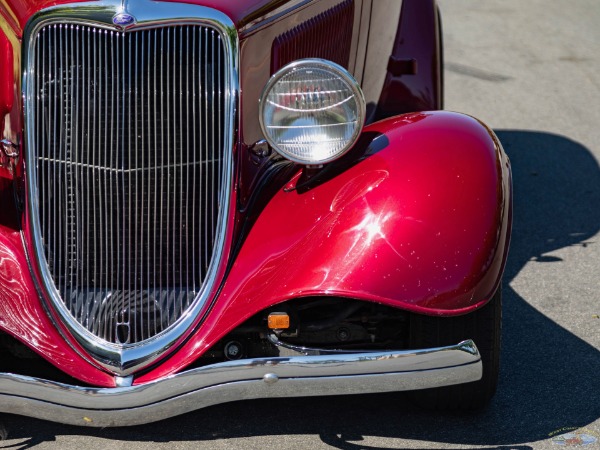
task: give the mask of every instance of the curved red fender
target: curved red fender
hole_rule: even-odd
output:
[[[28,262],[24,254],[20,232],[0,225],[0,328],[32,347],[42,356],[68,374],[90,384],[105,387],[115,387],[114,377],[93,366],[70,346],[65,341],[44,310],[36,288],[28,270]]]
[[[199,330],[178,352],[156,369],[139,378],[137,383],[153,380],[182,368],[240,323],[265,308],[294,297],[321,295],[343,296],[377,302],[420,313],[440,315],[464,314],[485,304],[498,287],[507,255],[511,222],[511,181],[509,161],[492,131],[474,118],[456,113],[432,112],[398,116],[366,127],[362,136],[374,136],[363,159],[336,176],[306,188],[288,189],[298,182],[298,175],[286,189],[278,192],[259,216],[242,247],[213,308]]]

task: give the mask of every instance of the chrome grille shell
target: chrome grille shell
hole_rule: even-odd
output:
[[[39,13],[27,24],[24,41],[23,76],[25,111],[27,179],[27,215],[24,227],[32,262],[40,280],[42,295],[77,341],[99,363],[119,376],[126,376],[158,359],[196,323],[216,286],[219,271],[224,265],[231,195],[233,135],[238,86],[237,63],[237,36],[230,20],[221,13],[203,6],[141,1],[128,2],[126,12],[137,20],[125,29],[112,23],[113,16],[124,12],[120,2],[93,2],[50,8]],[[37,43],[44,33],[52,34],[59,44],[57,58],[50,58]],[[101,38],[118,42],[102,56]],[[42,105],[52,108],[60,101],[63,111],[42,113]],[[102,96],[111,97],[110,107],[100,105]],[[116,71],[116,76],[102,72],[101,58],[109,71]],[[202,59],[207,52],[221,63]],[[43,72],[51,69],[60,72],[53,77]],[[100,84],[112,77],[111,87]],[[163,85],[161,90],[154,85],[158,78]],[[189,50],[188,45],[205,47]],[[156,77],[156,66],[163,75]],[[198,58],[187,59],[190,52]],[[157,62],[158,57],[172,60]]]

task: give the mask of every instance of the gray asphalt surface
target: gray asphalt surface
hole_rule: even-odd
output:
[[[469,113],[485,121],[496,130],[513,164],[515,202],[513,240],[504,284],[504,347],[499,391],[490,408],[480,414],[444,414],[423,412],[410,405],[402,395],[390,395],[239,402],[210,408],[159,423],[126,429],[83,429],[10,416],[5,420],[11,428],[11,440],[0,442],[0,449],[102,449],[189,448],[300,449],[335,448],[348,450],[402,448],[420,449],[441,448],[478,449],[482,448],[533,449],[561,448],[550,437],[572,428],[584,428],[599,440],[584,448],[600,450],[600,170],[600,3],[596,0],[439,0],[444,22],[446,54],[446,109]]]

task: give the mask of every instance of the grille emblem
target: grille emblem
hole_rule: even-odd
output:
[[[123,28],[133,25],[136,21],[135,17],[127,13],[123,12],[115,15],[112,20],[114,24]]]

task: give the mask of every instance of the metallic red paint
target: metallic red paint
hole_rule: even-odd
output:
[[[66,373],[87,383],[102,386],[114,386],[114,378],[80,356],[84,353],[69,335],[63,324],[50,318],[53,314],[45,309],[41,302],[36,286],[39,282],[39,274],[34,266],[30,268],[21,238],[17,240],[19,226],[15,225],[10,232],[0,229],[0,247],[5,263],[3,274],[5,278],[0,278],[0,287],[7,296],[0,300],[3,304],[8,303],[8,293],[14,291],[13,305],[6,305],[0,320],[0,329],[23,341]],[[186,2],[212,7],[223,11],[233,19],[238,27],[245,25],[252,26],[251,20],[260,21],[261,17],[288,10],[292,7],[300,6],[307,19],[331,6],[338,0],[328,0],[311,2],[250,0],[225,2],[208,0],[203,0]],[[45,8],[72,2],[68,0],[8,0],[0,4],[0,14],[5,21],[2,30],[10,34],[10,40],[16,41],[22,37],[23,28],[32,15]],[[15,119],[11,125],[12,130],[22,130],[20,102],[13,102],[11,116]],[[12,180],[0,177],[0,192],[3,198],[12,198],[13,184]],[[17,166],[16,186],[23,186],[23,158]],[[229,253],[233,241],[233,229],[235,221],[231,220],[228,232],[226,253]],[[13,207],[14,201],[8,201],[2,216],[9,214],[16,217],[18,213]],[[290,25],[286,21],[270,28],[271,33],[279,33]],[[230,219],[236,216],[235,206],[237,189],[232,185],[233,199]],[[22,234],[31,249],[26,226],[28,222],[25,217],[20,223],[25,227]],[[20,46],[13,50],[13,59],[18,68]],[[1,220],[1,224],[13,223],[13,219]],[[27,321],[26,317],[35,317],[37,321]],[[17,275],[14,271],[21,266],[21,273]],[[247,62],[252,60],[252,54],[247,54]],[[26,316],[17,314],[16,311],[26,312]],[[268,79],[268,68],[263,78]],[[307,8],[308,2],[316,8]],[[29,299],[27,305],[22,305],[25,299]],[[219,279],[223,278],[223,273],[219,273]],[[13,141],[18,141],[15,134]],[[30,334],[25,333],[29,328]]]
[[[0,73],[0,139],[5,139],[4,133],[6,117],[13,110],[15,97],[14,93],[15,89],[14,71],[12,70],[14,66],[13,47],[6,35],[0,27],[0,67],[2,70]],[[0,189],[4,189],[6,179],[12,179],[14,174],[11,168],[11,159],[5,154],[4,149],[0,147]]]
[[[245,26],[250,26],[254,23],[259,22],[266,16],[278,12],[283,12],[291,6],[302,6],[306,2],[302,0],[187,0],[161,0],[182,3],[187,3],[201,5],[220,10],[232,19],[237,28],[241,28]],[[43,9],[54,6],[69,3],[82,2],[87,0],[5,0],[0,5],[0,14],[20,35],[26,23],[33,14]]]
[[[179,371],[238,325],[261,310],[291,298],[322,295],[340,296],[382,303],[410,311],[435,315],[454,315],[467,313],[485,304],[499,286],[508,248],[510,229],[510,170],[508,160],[491,130],[473,118],[455,113],[433,112],[398,116],[369,126],[363,131],[378,136],[365,151],[371,154],[338,175],[308,190],[280,190],[262,212],[244,243],[209,315],[199,330],[178,353],[154,370],[136,380],[138,384]],[[298,173],[288,187],[298,182]]]
[[[12,70],[13,65],[13,51],[12,46],[4,32],[0,28],[0,66],[4,69],[0,74],[0,125],[3,125],[4,116],[12,110],[14,99],[14,74]]]
[[[227,295],[230,290],[251,297],[290,298],[294,296],[345,292],[353,297],[381,301],[415,311],[449,315],[458,310],[465,312],[495,291],[502,268],[495,264],[504,257],[507,241],[509,201],[508,161],[491,131],[475,119],[455,113],[432,112],[400,116],[368,126],[363,133],[378,133],[389,140],[388,145],[332,179],[303,193],[280,191],[263,211],[249,235],[230,273],[222,294]],[[255,292],[259,279],[269,292]],[[494,272],[492,281],[484,277],[491,268]],[[274,287],[270,282],[273,275],[278,281]]]
[[[422,113],[396,117],[367,127],[364,136],[377,136],[370,147],[365,145],[366,156],[332,178],[307,190],[278,191],[259,215],[235,259],[217,297],[199,329],[186,335],[187,341],[168,359],[135,381],[141,383],[176,372],[190,363],[236,326],[263,309],[293,297],[316,295],[338,295],[383,303],[416,312],[445,315],[466,313],[484,304],[498,286],[506,255],[510,229],[510,174],[508,162],[492,132],[473,118],[450,113]],[[30,271],[18,225],[2,216],[0,228],[0,328],[28,344],[68,374],[96,386],[115,386],[113,377],[89,363],[65,341],[43,307]],[[259,91],[269,75],[268,48],[262,43],[291,27],[287,20],[274,22],[269,19],[290,4],[302,10],[296,19],[305,20],[333,5],[338,1],[224,0],[186,0],[191,3],[215,7],[226,13],[249,37],[240,44],[243,95],[241,108],[253,112]],[[64,0],[5,0],[0,7],[13,41],[20,36],[29,17],[40,9],[68,2]],[[240,149],[255,141],[256,129],[252,120],[241,123]],[[255,25],[267,17],[266,35],[256,31]],[[0,181],[0,193],[11,193],[8,183]],[[228,243],[233,243],[234,220],[230,222]],[[420,89],[408,88],[416,96]],[[12,128],[22,129],[16,120]]]
[[[22,37],[22,31],[30,17],[42,9],[62,4],[86,1],[84,0],[4,0],[0,6],[0,15],[2,15],[13,28],[18,37]]]
[[[161,0],[166,1],[196,4],[214,8],[219,10],[226,14],[234,23],[238,29],[250,27],[256,24],[265,24],[265,18],[284,13],[291,8],[303,7],[308,3],[316,3],[319,1],[295,0],[194,0]]]
[[[392,70],[388,70],[379,101],[378,112],[378,117],[381,118],[408,112],[441,109],[443,104],[441,54],[441,43],[439,18],[435,0],[403,0],[402,11],[391,59],[398,61],[415,61],[417,74],[394,74]]]
[[[50,362],[58,367],[66,373],[84,382],[103,387],[115,387],[115,382],[112,376],[92,366],[71,347],[65,341],[49,318],[41,304],[37,290],[28,270],[29,265],[23,249],[21,233],[17,230],[0,225],[0,328],[28,345]]]

